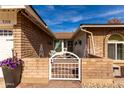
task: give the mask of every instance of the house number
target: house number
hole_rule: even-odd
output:
[[[0,20],[0,24],[10,24],[11,22],[11,20]]]

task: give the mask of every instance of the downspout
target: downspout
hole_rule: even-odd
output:
[[[94,42],[93,33],[84,29],[80,26],[81,30],[82,31],[87,33],[91,35],[91,39],[93,48],[93,53],[95,56],[95,49]]]

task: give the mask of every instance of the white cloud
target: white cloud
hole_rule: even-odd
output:
[[[68,28],[62,27],[64,28],[58,28],[51,30],[54,32],[73,32],[78,28],[76,27],[68,27],[70,28],[66,27]]]
[[[85,20],[89,20],[95,18],[99,18],[111,16],[115,17],[113,16],[121,13],[124,13],[124,10],[112,10],[114,11],[109,11],[99,14],[95,13],[97,14],[92,14],[88,16],[83,17],[82,15],[79,19],[81,19],[78,21],[80,21],[83,20],[81,21]],[[120,16],[116,18],[121,18],[119,19],[124,18],[123,16]],[[75,17],[75,19],[76,19],[76,18]]]
[[[89,15],[86,15],[88,16],[79,13],[79,12],[71,10],[69,11],[64,11],[60,13],[53,15],[54,17],[50,19],[47,19],[46,21],[48,25],[58,25],[63,23],[66,22],[77,23],[75,22],[90,20],[96,18],[100,18],[113,16],[114,18],[114,15],[121,14],[119,13],[124,13],[124,10],[123,9],[119,10],[120,9],[116,9],[111,11],[104,10],[103,12],[99,13],[93,13]],[[51,5],[50,7],[52,7]],[[121,19],[121,16],[120,17]]]
[[[63,16],[59,16],[53,19],[48,19],[46,20],[47,24],[52,25],[57,25],[61,24],[65,22],[72,22],[73,23],[81,21],[83,18],[83,16],[71,16],[73,17],[69,16],[71,17],[67,16],[69,17]]]
[[[53,19],[47,19],[45,20],[48,25],[57,25],[62,23],[62,21]]]
[[[124,10],[115,10],[111,11],[108,11],[97,16],[100,17],[105,17],[118,14],[123,13],[124,13]]]
[[[46,5],[47,9],[54,10],[55,10],[55,9],[54,5],[47,5],[47,7]]]
[[[82,20],[83,18],[83,16],[75,16],[69,19],[71,22],[77,22]]]

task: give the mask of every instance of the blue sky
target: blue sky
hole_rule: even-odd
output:
[[[120,5],[115,6],[109,5],[110,6],[104,5],[105,6],[101,5],[34,5],[33,7],[45,22],[48,26],[51,31],[54,32],[74,32],[80,25],[81,24],[103,24],[108,22],[106,21],[113,18],[117,18],[120,19],[123,23],[124,21],[124,6],[118,6]]]

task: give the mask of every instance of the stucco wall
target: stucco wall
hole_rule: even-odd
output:
[[[73,50],[73,52],[81,58],[85,57],[86,53],[86,34],[84,33],[79,33],[79,35],[78,33],[74,39]],[[79,43],[79,39],[81,42],[81,46]],[[77,44],[74,43],[77,42]]]

